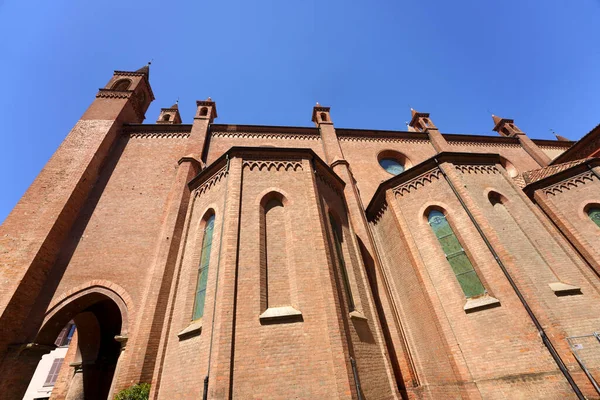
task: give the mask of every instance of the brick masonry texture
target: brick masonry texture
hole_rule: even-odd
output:
[[[147,66],[136,71],[116,71],[0,228],[0,392],[5,399],[20,399],[41,356],[50,351],[58,332],[71,319],[78,325],[51,399],[108,398],[137,382],[151,382],[151,399],[188,399],[206,396],[211,399],[575,399],[577,389],[588,399],[600,398],[586,373],[600,380],[600,343],[593,334],[600,331],[600,229],[586,213],[600,205],[600,160],[595,158],[598,129],[587,134],[586,146],[564,141],[530,140],[512,121],[494,117],[498,137],[440,133],[427,113],[414,112],[407,132],[336,129],[329,108],[317,105],[313,111],[314,127],[282,127],[215,124],[216,104],[211,99],[199,101],[192,125],[182,125],[177,105],[162,110],[157,124],[140,124],[153,97]],[[467,299],[426,217],[432,209],[444,213],[487,293]],[[207,219],[215,215],[202,318],[192,320]],[[396,158],[406,169],[396,177],[380,167],[381,158]],[[557,352],[554,358],[540,337],[544,334]]]

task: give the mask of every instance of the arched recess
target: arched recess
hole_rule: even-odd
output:
[[[487,196],[488,200],[492,206],[495,206],[499,204],[504,205],[508,203],[508,199],[505,196],[494,190],[490,190],[487,192]]]
[[[114,83],[111,89],[113,90],[122,91],[128,90],[131,84],[131,80],[127,79],[120,79]]]
[[[290,280],[291,260],[289,256],[290,225],[289,218],[289,201],[280,191],[270,191],[263,196],[260,201],[260,294],[261,312],[271,309],[282,307],[292,306],[292,301]]]
[[[507,159],[501,156],[500,157],[500,162],[503,168],[507,171],[508,175],[512,178],[516,177],[519,173],[518,169]]]
[[[352,260],[347,260],[344,254],[344,249],[347,245],[347,235],[344,235],[344,226],[346,221],[342,220],[338,214],[330,208],[327,213],[331,233],[331,237],[333,246],[334,258],[337,267],[340,273],[343,286],[348,306],[348,312],[351,313],[357,309],[356,305],[356,301],[349,275],[350,264],[347,264]]]
[[[50,308],[41,327],[32,343],[26,344],[13,353],[9,360],[5,359],[0,371],[6,379],[0,380],[0,391],[8,398],[22,398],[24,393],[41,357],[55,348],[54,343],[62,328],[71,320],[75,322],[78,338],[78,359],[81,363],[81,367],[76,374],[70,377],[69,393],[78,393],[86,399],[103,400],[109,397],[122,346],[126,342],[127,334],[128,317],[127,305],[120,294],[108,287],[94,286],[72,292],[68,295],[64,296]]]

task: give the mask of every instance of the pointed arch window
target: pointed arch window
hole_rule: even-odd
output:
[[[466,297],[469,298],[479,296],[485,294],[485,289],[473,267],[471,262],[443,213],[433,209],[428,216],[428,222],[438,240],[453,271]]]
[[[213,214],[206,220],[202,244],[202,248],[198,276],[197,285],[194,304],[193,315],[192,319],[195,320],[202,318],[204,309],[208,274],[209,266],[213,235],[215,215]]]
[[[599,227],[600,227],[600,208],[596,207],[592,208],[591,207],[588,211],[588,215],[591,220]]]
[[[341,226],[337,222],[333,215],[329,214],[330,224],[332,229],[335,248],[336,253],[340,271],[341,271],[343,283],[347,297],[348,301],[349,311],[351,312],[355,310],[355,306],[353,296],[352,296],[350,284],[343,254],[343,247],[342,249],[343,237]]]

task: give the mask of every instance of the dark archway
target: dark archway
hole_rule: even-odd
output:
[[[12,349],[2,362],[0,373],[4,378],[0,380],[0,392],[7,398],[22,398],[41,357],[56,347],[54,343],[62,328],[72,319],[75,323],[78,334],[78,342],[77,361],[81,363],[80,367],[75,369],[75,375],[71,376],[68,392],[76,392],[81,395],[75,397],[92,400],[104,400],[108,398],[121,349],[121,343],[114,338],[121,338],[127,318],[123,313],[125,304],[115,293],[103,288],[97,288],[100,290],[88,289],[69,297],[50,310],[42,327],[39,331],[34,342]]]

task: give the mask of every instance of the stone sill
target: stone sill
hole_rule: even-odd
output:
[[[575,286],[567,284],[560,282],[549,283],[550,288],[552,289],[556,296],[578,295],[582,294],[581,289],[580,287]]]
[[[281,307],[275,307],[269,308],[265,311],[258,317],[261,322],[271,322],[279,320],[287,320],[285,319],[293,320],[302,319],[302,313],[298,310],[291,306],[283,306]]]
[[[354,310],[349,314],[350,318],[363,321],[367,321],[368,320],[360,311]]]
[[[466,313],[469,313],[481,310],[495,307],[500,306],[499,300],[489,295],[485,295],[480,297],[474,298],[469,298],[463,308]]]
[[[192,321],[190,325],[177,334],[181,341],[182,340],[189,337],[195,336],[200,334],[202,330],[202,319],[198,319],[200,320]]]

